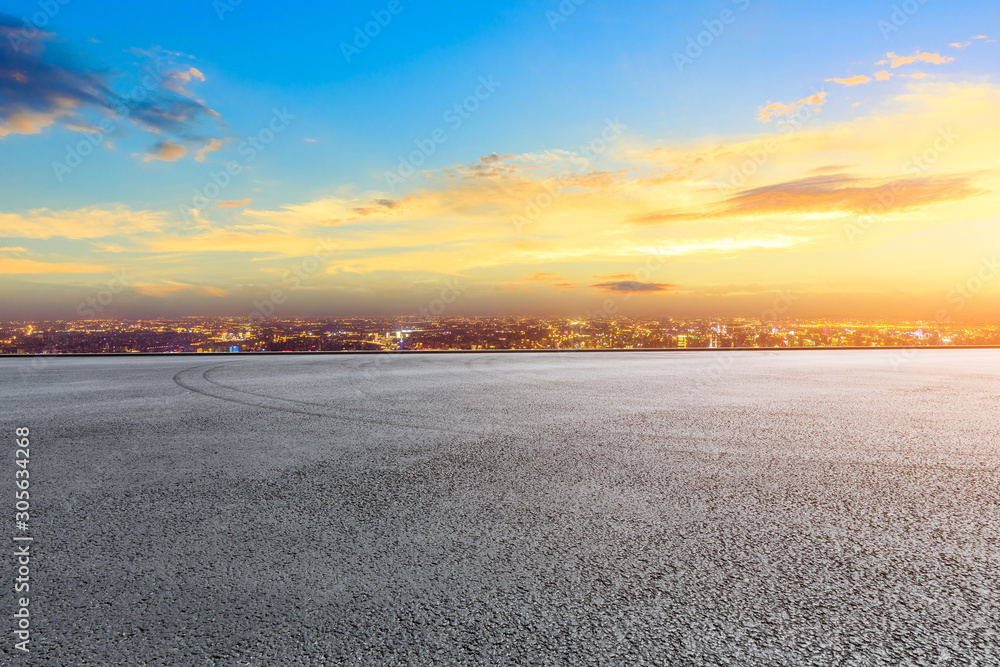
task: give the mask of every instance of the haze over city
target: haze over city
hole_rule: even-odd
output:
[[[262,304],[276,316],[403,316],[427,307],[444,292],[454,293],[442,315],[586,316],[612,298],[618,314],[637,317],[757,317],[782,292],[794,292],[797,318],[898,318],[996,321],[1000,293],[996,273],[1000,93],[996,2],[879,4],[856,1],[825,5],[738,0],[714,3],[490,2],[461,6],[412,3],[311,4],[275,16],[234,1],[186,1],[137,7],[133,4],[5,2],[0,19],[0,282],[4,320],[205,316],[247,316]],[[97,311],[90,303],[112,287],[113,297]]]

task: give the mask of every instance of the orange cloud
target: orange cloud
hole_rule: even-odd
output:
[[[1000,184],[994,156],[1000,148],[1000,133],[993,119],[1000,108],[1000,87],[987,81],[954,83],[910,81],[892,98],[865,100],[872,112],[829,123],[817,120],[790,133],[760,131],[749,135],[707,137],[684,144],[646,144],[637,136],[587,164],[574,164],[570,151],[483,158],[446,176],[443,170],[410,185],[409,197],[342,186],[325,199],[287,204],[272,210],[237,209],[234,216],[208,207],[195,236],[167,224],[174,216],[129,211],[0,213],[0,236],[15,237],[5,245],[30,245],[16,237],[93,239],[120,245],[148,260],[148,293],[172,294],[188,288],[168,284],[163,277],[182,276],[197,283],[237,289],[239,284],[276,284],[294,263],[319,251],[324,267],[314,275],[316,292],[346,290],[349,275],[361,275],[371,293],[391,290],[412,277],[454,272],[484,283],[484,290],[503,284],[554,302],[568,302],[623,283],[678,284],[697,292],[724,281],[786,286],[800,280],[833,281],[847,279],[841,265],[847,260],[844,225],[890,194],[889,214],[864,238],[873,259],[895,271],[883,284],[908,286],[913,280],[952,279],[942,268],[905,266],[898,243],[934,251],[949,247],[948,235],[958,221],[970,220],[988,230],[997,205]],[[961,139],[924,170],[906,170],[907,161],[925,153],[939,128],[953,127]],[[672,258],[668,275],[638,271],[650,257]],[[99,245],[59,242],[78,251],[67,260],[85,264]],[[938,235],[931,240],[910,239],[915,228]],[[330,231],[328,224],[338,224],[328,248],[319,237]],[[825,100],[817,93],[792,104]],[[560,184],[559,197],[540,197]],[[527,219],[522,228],[515,227],[516,216]]]
[[[67,274],[98,273],[108,271],[108,267],[85,264],[61,262],[57,263],[43,262],[27,259],[20,259],[4,258],[0,265],[0,274],[11,275],[26,274]]]
[[[677,286],[664,283],[644,282],[632,280],[607,282],[590,285],[605,292],[624,293],[661,292],[670,290]]]
[[[187,154],[187,148],[170,140],[164,140],[156,144],[146,153],[142,157],[143,162],[148,162],[156,160],[172,162],[178,160]]]
[[[230,208],[241,207],[245,206],[251,202],[253,198],[245,198],[247,199],[219,202],[218,205],[221,208]]]
[[[634,221],[642,223],[656,223],[703,219],[714,219],[738,216],[763,216],[781,214],[839,213],[847,215],[864,213],[877,204],[881,206],[881,211],[906,210],[937,202],[952,201],[974,197],[984,192],[972,185],[973,175],[945,176],[937,177],[929,176],[878,182],[842,173],[808,177],[742,191],[719,205],[710,209],[697,211],[669,210],[637,216]]]
[[[46,239],[57,237],[72,239],[90,239],[122,234],[127,235],[158,232],[163,229],[165,215],[159,212],[135,211],[121,206],[114,209],[87,208],[74,210],[53,211],[44,208],[31,210],[24,214],[0,214],[0,235],[8,237]]]
[[[922,177],[896,180],[876,184],[842,174],[809,178],[757,188],[744,192],[727,201],[727,212],[731,214],[754,214],[821,212],[837,212],[862,213],[874,204],[883,200],[890,203],[884,205],[886,210],[907,209],[935,202],[962,199],[979,195],[981,191],[971,185],[971,176]]]
[[[561,275],[557,273],[536,273],[521,279],[524,281],[548,282],[563,279]]]
[[[916,62],[924,62],[932,64],[946,64],[954,61],[954,57],[943,56],[939,53],[923,52],[917,50],[913,55],[907,56],[901,56],[893,52],[886,53],[886,60],[881,60],[876,62],[877,65],[882,65],[888,63],[893,69]]]
[[[387,214],[402,207],[413,199],[412,197],[405,197],[405,198],[394,200],[386,198],[380,198],[373,201],[367,206],[357,207],[352,210],[360,216],[364,217],[379,214]]]
[[[517,156],[509,154],[500,155],[495,152],[488,155],[481,157],[476,161],[466,165],[459,165],[443,171],[449,174],[477,178],[493,178],[513,175],[533,166],[530,161],[531,156]],[[521,161],[515,161],[511,158],[515,158]]]
[[[842,85],[851,86],[859,85],[869,83],[873,80],[871,77],[864,75],[857,75],[849,78],[835,78],[825,79],[825,81],[831,82],[831,81]]]
[[[184,86],[193,81],[205,82],[205,76],[201,71],[194,67],[190,67],[176,71],[170,72],[164,77],[163,82],[164,87],[179,93],[187,93]]]
[[[817,111],[826,103],[827,92],[819,92],[811,96],[800,99],[796,102],[784,103],[770,103],[765,106],[759,107],[757,120],[764,123],[769,122],[775,118],[794,114],[802,108],[806,106],[816,107]]]
[[[212,139],[209,143],[196,151],[195,157],[195,161],[200,162],[204,162],[208,153],[217,151],[223,147],[223,141],[219,139]]]
[[[878,81],[885,81],[890,79],[893,75],[886,70],[881,70],[875,73],[875,79]]]
[[[2,51],[3,93],[0,102],[0,138],[10,134],[35,134],[56,122],[73,131],[92,131],[93,122],[86,119],[92,114],[116,115],[127,99],[115,92],[109,73],[74,66],[71,59],[60,57],[47,47],[47,41],[62,41],[56,34],[36,29],[19,31],[19,36],[14,34],[13,24],[4,19],[0,21],[0,35],[11,40],[12,47]],[[196,68],[176,63],[184,55],[155,48],[150,51],[132,50],[133,54],[146,56],[165,67],[160,85],[174,93],[168,96],[153,94],[144,96],[141,104],[128,104],[127,121],[161,137],[166,136],[185,141],[189,136],[204,136],[207,129],[202,122],[215,120],[219,115],[183,92],[184,85],[194,80],[204,81],[204,75]],[[177,148],[168,148],[159,159],[176,159]],[[149,154],[156,160],[161,150]]]
[[[622,169],[615,172],[607,171],[596,171],[583,174],[565,176],[559,179],[558,184],[561,187],[577,187],[594,190],[606,190],[611,188],[627,177],[627,170]]]
[[[27,135],[38,134],[44,129],[52,125],[61,117],[65,115],[68,111],[57,110],[49,112],[21,111],[14,113],[0,121],[0,137],[4,137],[9,134],[20,134]]]

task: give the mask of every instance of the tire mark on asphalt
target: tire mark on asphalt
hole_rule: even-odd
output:
[[[209,374],[219,369],[219,365],[202,372],[202,378],[212,385],[238,393],[254,396],[273,401],[285,402],[312,407],[322,408],[328,411],[323,416],[351,421],[384,425],[402,425],[396,422],[373,420],[349,416],[337,411],[327,403],[323,403],[296,399],[281,398],[250,391],[222,383],[210,378]],[[416,428],[431,428],[449,432],[471,434],[471,432],[444,428],[407,424]],[[431,419],[433,416],[414,414],[404,414],[396,413],[397,417],[409,417],[417,419]]]
[[[331,412],[329,406],[325,404],[281,398],[246,391],[212,381],[206,376],[211,372],[236,362],[231,362],[210,367],[200,373],[200,379],[218,390],[214,391],[198,385],[198,372],[204,366],[196,366],[181,370],[173,376],[173,381],[181,387],[202,395],[229,402],[273,410],[373,425],[388,426],[453,433],[462,435],[483,436],[497,430],[495,426],[489,425],[481,430],[473,431],[395,421],[359,418]],[[328,408],[324,413],[307,409],[309,407],[319,407]],[[267,399],[264,401],[254,401],[243,396]]]
[[[386,421],[365,419],[334,413],[318,413],[296,408],[289,409],[234,399],[230,399],[195,388],[191,390],[213,397],[254,406],[350,421],[370,424],[396,426],[469,435],[484,435],[485,432],[470,431]],[[292,399],[284,399],[245,390],[213,380],[207,376],[228,364],[223,364],[208,368],[201,375],[204,380],[214,386],[240,394],[253,396],[277,402],[286,402],[311,407],[331,409],[328,404]],[[734,451],[723,452],[711,449],[704,450],[673,446],[665,450],[673,454],[685,454],[697,459],[711,458],[717,459]],[[676,445],[674,441],[655,433],[633,432],[633,435]],[[196,370],[201,367],[195,367],[187,370]]]
[[[469,431],[439,427],[367,419],[326,412],[318,412],[295,406],[317,407],[331,409],[327,404],[291,399],[278,398],[240,389],[211,380],[208,376],[212,372],[237,362],[230,362],[209,367],[200,374],[200,378],[208,384],[224,391],[214,393],[196,385],[198,372],[203,366],[190,367],[179,372],[173,378],[175,383],[184,388],[202,395],[229,402],[267,409],[374,425],[391,426],[478,436],[486,435],[488,431]],[[698,460],[709,458],[717,459],[726,454],[731,455],[737,453],[732,451],[723,452],[710,450],[706,451],[684,447],[676,447],[677,443],[656,433],[637,432],[632,434],[641,437],[645,437],[672,445],[665,448],[665,452],[672,454],[688,455]],[[244,399],[240,395],[265,399],[272,404]],[[227,392],[238,395],[236,397],[220,395]],[[186,374],[195,373],[194,383]],[[280,404],[284,403],[295,404],[291,407]]]
[[[474,431],[398,421],[369,419],[337,413],[328,404],[275,397],[248,391],[214,381],[207,376],[211,373],[238,361],[211,366],[200,373],[200,379],[212,387],[217,388],[215,392],[197,385],[198,371],[205,366],[194,366],[178,372],[173,379],[176,384],[191,391],[217,399],[248,406],[365,424],[430,431],[443,432],[481,437],[500,430],[497,425],[489,425],[480,430]],[[647,438],[665,444],[664,453],[687,455],[699,461],[711,461],[754,458],[763,453],[748,453],[731,446],[710,445],[703,448],[686,446],[658,433],[643,431],[632,431],[630,435],[640,438]],[[927,464],[862,460],[858,461],[846,460],[842,464],[871,465],[883,467],[928,468],[933,470],[936,466]],[[821,460],[808,455],[797,454],[780,457],[784,460],[796,460],[803,462]],[[959,470],[985,470],[981,467],[970,465],[949,468]],[[984,468],[995,472],[1000,465]],[[323,413],[308,408],[324,408]],[[255,401],[246,397],[255,397],[265,401]],[[414,415],[415,418],[429,418],[422,415]],[[775,457],[775,452],[769,452],[767,456]],[[195,378],[188,377],[193,373]]]

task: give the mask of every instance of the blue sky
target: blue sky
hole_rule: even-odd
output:
[[[430,3],[410,0],[346,3],[300,3],[287,9],[249,0],[231,6],[225,1],[134,2],[42,1],[0,4],[12,32],[23,19],[47,18],[35,56],[66,71],[94,77],[123,97],[146,66],[158,58],[172,75],[158,91],[190,113],[169,129],[124,119],[79,166],[58,179],[53,167],[85,136],[80,124],[108,117],[108,109],[84,105],[23,132],[14,130],[0,137],[0,213],[30,217],[32,210],[71,211],[92,208],[159,212],[176,234],[193,233],[176,212],[229,161],[244,165],[201,219],[199,229],[231,226],[251,209],[269,212],[326,200],[381,199],[416,195],[444,170],[489,156],[531,156],[573,151],[600,135],[610,118],[627,125],[627,136],[587,168],[639,169],[644,160],[622,166],[627,155],[659,148],[678,150],[709,141],[732,144],[775,131],[759,119],[760,108],[770,103],[790,104],[825,90],[811,128],[853,121],[861,109],[899,102],[915,80],[895,76],[881,85],[842,85],[826,79],[874,74],[888,54],[941,54],[929,77],[972,85],[992,82],[998,62],[995,40],[1000,10],[996,2],[911,2],[909,15],[893,2],[806,3],[753,0],[696,3],[631,1]],[[384,174],[440,127],[448,136],[400,188],[389,191]],[[20,240],[8,233],[3,245],[82,262],[85,250],[59,234]],[[238,146],[267,126],[277,108],[293,118],[248,165]],[[499,84],[458,127],[448,127],[446,111],[475,93],[483,78]],[[367,45],[345,56],[345,48],[373,19],[373,12],[392,18]],[[236,287],[205,276],[202,281],[228,293]],[[701,36],[701,52],[686,51]],[[678,66],[678,53],[696,56]]]

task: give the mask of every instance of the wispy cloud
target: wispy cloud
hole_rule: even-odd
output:
[[[136,66],[135,78],[144,81],[142,96],[131,97],[114,91],[114,82],[107,73],[88,70],[69,59],[50,57],[47,44],[58,39],[55,34],[36,31],[28,35],[17,20],[5,14],[0,15],[0,138],[12,134],[36,134],[55,124],[74,131],[91,131],[96,123],[94,116],[126,121],[148,133],[161,136],[161,142],[183,142],[198,146],[212,145],[213,135],[219,131],[219,115],[193,97],[185,86],[206,79],[196,67],[176,62],[187,58],[181,54],[159,50],[135,52],[148,60],[146,69]]]
[[[187,148],[170,140],[164,140],[153,145],[147,152],[142,155],[142,162],[160,161],[173,162],[179,160],[187,154]]]
[[[110,268],[105,266],[62,261],[52,262],[44,262],[36,260],[4,257],[0,263],[0,274],[9,275],[45,275],[68,274],[91,274],[105,272]]]
[[[70,239],[92,239],[117,235],[128,236],[157,233],[166,227],[165,214],[151,211],[135,211],[123,206],[113,208],[89,208],[55,211],[44,208],[30,210],[25,214],[0,213],[0,235],[11,238],[24,238],[47,239],[59,237]]]
[[[17,238],[64,238],[82,248],[73,262],[87,265],[95,254],[126,247],[131,256],[152,258],[148,294],[183,295],[182,288],[163,283],[163,275],[185,275],[202,284],[238,292],[238,285],[278,280],[298,260],[310,257],[330,239],[324,267],[312,279],[318,291],[340,289],[350,277],[352,290],[395,289],[413,276],[460,275],[488,288],[507,284],[513,292],[566,301],[595,297],[594,291],[679,295],[674,283],[696,291],[725,275],[795,276],[814,259],[821,263],[846,246],[842,227],[891,191],[886,218],[864,242],[950,221],[995,218],[999,177],[995,164],[1000,134],[992,120],[1000,108],[1000,87],[988,82],[907,81],[884,87],[887,97],[867,100],[868,113],[802,127],[787,137],[763,130],[753,135],[707,137],[686,142],[650,142],[637,136],[589,163],[575,160],[575,153],[557,150],[511,155],[499,150],[452,168],[423,173],[402,196],[342,185],[321,198],[258,208],[247,198],[205,207],[203,225],[194,231],[170,224],[171,216],[116,207],[77,211],[38,210],[0,216],[0,232],[12,247],[32,245]],[[933,145],[939,129],[954,125],[962,137],[934,167],[911,176],[904,165]],[[524,232],[516,232],[510,220],[545,192],[547,204]],[[758,168],[741,187],[724,184],[734,170],[763,154]],[[649,257],[670,258],[669,276],[636,272]],[[797,101],[803,104],[821,100],[812,96]]]
[[[854,86],[869,83],[874,79],[866,75],[857,75],[852,77],[842,78],[829,78],[824,80],[828,82],[833,82],[847,86]]]
[[[364,217],[381,214],[388,215],[404,206],[409,202],[413,200],[411,196],[406,198],[393,200],[388,198],[380,198],[373,200],[369,205],[352,208],[352,211],[359,216]]]
[[[814,111],[818,112],[827,101],[827,92],[819,92],[794,102],[784,103],[769,103],[765,106],[761,106],[758,110],[757,120],[764,123],[771,122],[773,119],[794,114],[804,107],[808,106],[812,107]]]
[[[599,283],[590,286],[606,292],[623,293],[658,292],[670,291],[675,285],[663,283],[643,282],[632,280],[627,280],[623,281],[615,281]]]
[[[972,197],[985,192],[974,185],[976,175],[930,176],[888,180],[868,179],[844,173],[811,176],[740,191],[716,206],[694,210],[674,209],[645,214],[634,218],[639,223],[659,223],[703,219],[717,219],[740,216],[760,216],[826,213],[845,216],[862,214],[876,202],[889,201],[883,205],[883,210],[907,210],[937,202],[954,201]]]
[[[560,280],[565,280],[559,273],[549,272],[547,273],[536,273],[522,278],[523,281],[532,282],[552,282]]]
[[[203,162],[207,159],[207,154],[213,152],[220,150],[223,147],[224,143],[221,139],[217,139],[213,138],[205,145],[196,151],[195,158],[196,162]]]
[[[239,200],[225,201],[219,202],[218,206],[221,208],[234,208],[241,207],[245,206],[253,200],[250,198],[244,198],[246,199]]]
[[[877,61],[875,65],[883,65],[888,64],[893,69],[918,62],[922,62],[932,64],[945,64],[953,62],[955,58],[948,56],[944,56],[939,53],[923,52],[918,49],[914,54],[907,56],[902,56],[892,52],[887,53],[885,59]]]

